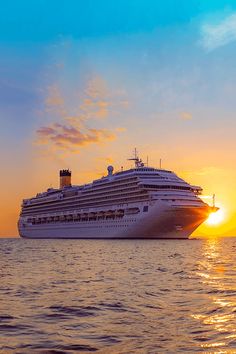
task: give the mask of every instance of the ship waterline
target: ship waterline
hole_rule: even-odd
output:
[[[71,172],[67,170],[60,170],[60,189],[51,189],[34,197],[23,201],[18,227],[20,236],[28,238],[134,238],[187,239],[198,226],[208,218],[209,214],[217,209],[204,203],[199,196],[202,190],[200,187],[192,186],[170,171],[144,166],[141,160],[135,155],[135,168],[113,174],[113,166],[108,166],[108,175],[83,186],[71,186]]]

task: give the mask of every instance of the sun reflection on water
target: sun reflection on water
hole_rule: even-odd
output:
[[[236,318],[235,314],[236,310],[236,289],[235,280],[232,276],[231,259],[227,251],[223,248],[221,240],[218,238],[210,238],[203,242],[202,253],[202,259],[199,261],[197,274],[206,291],[206,306],[199,310],[199,312],[192,315],[192,317],[203,325],[213,330],[212,333],[218,333],[217,338],[212,338],[209,342],[200,344],[202,348],[217,348],[217,353],[236,353],[236,344],[235,340],[236,336],[236,326],[235,328]],[[234,351],[231,350],[225,342],[234,341]]]

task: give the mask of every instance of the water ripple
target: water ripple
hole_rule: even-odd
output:
[[[190,241],[164,240],[131,241],[73,240],[41,240],[1,239],[0,244],[0,279],[0,293],[1,297],[0,310],[0,352],[23,354],[55,354],[84,352],[141,354],[146,353],[236,353],[236,252],[236,239],[215,239]]]

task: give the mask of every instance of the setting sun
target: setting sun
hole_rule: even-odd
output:
[[[223,222],[223,221],[225,217],[225,213],[223,208],[220,208],[218,211],[210,214],[206,222],[207,222],[208,225],[213,225],[211,226],[217,225]]]

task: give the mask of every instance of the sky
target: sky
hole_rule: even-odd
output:
[[[35,0],[12,0],[0,4],[0,158],[1,168],[0,237],[18,236],[17,223],[21,201],[51,187],[58,187],[58,171],[62,168],[71,168],[73,184],[82,184],[105,175],[107,166],[112,164],[116,171],[130,166],[128,159],[136,146],[143,159],[149,158],[149,164],[157,168],[161,157],[163,167],[174,171],[187,181],[204,189],[203,197],[206,202],[212,203],[211,195],[216,194],[216,203],[221,209],[223,220],[219,225],[203,224],[193,236],[236,236],[236,116],[236,67],[235,63],[236,47],[236,2],[224,0],[69,0]]]

